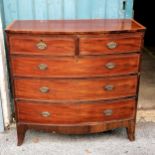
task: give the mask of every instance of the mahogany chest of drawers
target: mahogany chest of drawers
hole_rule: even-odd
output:
[[[128,19],[123,20],[83,20],[39,21],[16,21],[9,25],[6,30],[9,53],[11,78],[13,91],[17,126],[18,145],[22,145],[26,130],[31,128],[35,129],[67,134],[83,134],[101,132],[121,127],[126,127],[128,136],[131,141],[135,139],[135,125],[138,96],[138,92],[140,73],[140,62],[141,56],[140,52],[143,45],[144,27],[135,21]]]

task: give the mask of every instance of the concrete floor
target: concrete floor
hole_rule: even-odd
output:
[[[136,141],[132,142],[128,141],[125,129],[118,129],[104,133],[87,135],[80,136],[70,135],[72,136],[47,133],[42,132],[28,131],[26,135],[25,140],[23,145],[19,147],[16,146],[16,131],[14,127],[9,131],[0,134],[0,155],[36,155],[34,154],[41,155],[127,155],[155,155],[155,123],[150,123],[137,123]]]
[[[61,135],[41,132],[29,131],[26,134],[25,140],[23,145],[19,147],[16,146],[16,132],[14,124],[10,129],[4,133],[0,133],[0,155],[35,155],[33,154],[42,155],[127,155],[155,155],[155,124],[153,121],[155,122],[155,63],[155,59],[149,55],[147,50],[147,53],[144,53],[142,64],[142,73],[140,89],[140,93],[138,107],[139,108],[137,120],[138,121],[137,125],[136,140],[135,142],[130,142],[127,138],[126,134],[125,129],[118,129],[104,133],[88,135],[79,136],[75,135],[67,136],[69,135]],[[146,122],[151,120],[152,122]]]

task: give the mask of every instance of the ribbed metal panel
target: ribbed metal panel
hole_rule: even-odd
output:
[[[41,19],[39,20],[46,19],[88,19],[109,18],[131,18],[132,16],[132,10],[133,0],[3,0],[4,5],[5,19],[6,24],[8,24],[14,20],[17,19]],[[123,8],[123,1],[126,1],[126,8],[124,11]]]

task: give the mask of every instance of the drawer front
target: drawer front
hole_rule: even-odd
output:
[[[128,55],[111,56],[97,57],[91,57],[69,58],[64,58],[32,57],[12,56],[11,59],[13,76],[34,77],[86,77],[107,76],[120,75],[124,74],[137,73],[139,64],[140,56],[139,54],[130,54]]]
[[[72,100],[90,100],[109,99],[113,99],[123,97],[134,96],[136,95],[137,81],[137,76],[130,76],[128,77],[107,78],[85,79],[55,79],[57,80],[51,79],[47,80],[35,79],[23,79],[17,78],[14,80],[15,88],[15,97],[18,98],[32,99],[47,100],[54,100],[58,101],[61,100],[65,101]]]
[[[29,36],[11,36],[10,39],[10,53],[13,54],[26,54],[33,55],[54,55],[58,56],[65,55],[74,55],[75,51],[75,39],[67,37],[56,37],[58,38],[51,37]]]
[[[56,124],[70,124],[95,122],[112,121],[112,120],[129,119],[134,118],[135,109],[136,103],[135,105],[135,100],[124,100],[106,103],[102,102],[86,103],[79,103],[73,104],[75,103],[69,103],[63,104],[61,103],[57,104],[51,103],[53,104],[47,103],[36,103],[30,102],[18,101],[17,103],[18,109],[17,107],[18,113],[18,121],[23,122],[31,123]]]
[[[81,38],[80,41],[80,53],[83,55],[99,55],[106,54],[123,53],[128,53],[138,51],[140,51],[141,47],[141,43],[142,39],[140,35],[131,35],[115,34],[111,34],[110,36],[106,37],[97,37],[99,36],[93,37],[89,37]]]

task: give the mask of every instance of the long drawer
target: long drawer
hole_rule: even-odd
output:
[[[135,105],[135,100],[131,99],[129,100],[125,100],[108,102],[104,102],[84,103],[86,104],[80,103],[67,103],[65,104],[61,103],[57,104],[53,103],[37,102],[38,103],[30,102],[19,101],[17,102],[18,110],[18,120],[21,122],[34,123],[38,123],[51,124],[49,123],[58,124],[69,124],[84,123],[91,122],[91,123],[95,122],[99,122],[123,119],[129,119],[134,118],[136,103]]]
[[[46,55],[57,56],[70,55],[74,55],[75,51],[75,39],[72,37],[51,37],[35,36],[31,36],[23,35],[25,36],[19,35],[21,36],[15,35],[17,36],[11,36],[10,39],[10,53],[13,54],[19,54],[36,55]]]
[[[99,36],[86,37],[80,38],[80,53],[83,55],[97,55],[110,54],[125,53],[129,53],[133,52],[140,51],[141,47],[142,39],[141,34],[137,33],[138,34],[111,34],[108,36],[99,37]]]
[[[45,77],[43,78],[50,77],[87,77],[108,76],[121,75],[126,74],[137,73],[139,64],[140,56],[139,54],[128,54],[126,55],[116,55],[112,56],[94,57],[87,57],[71,58],[73,57],[64,58],[36,57],[32,57],[12,56],[11,58],[12,68],[12,72],[13,76],[32,77]]]
[[[55,100],[59,101],[63,100],[88,100],[113,99],[123,97],[135,96],[136,94],[137,82],[137,76],[126,76],[128,77],[107,78],[83,79],[33,79],[29,79],[17,78],[14,80],[15,90],[15,97],[18,98],[32,99],[45,100]]]

